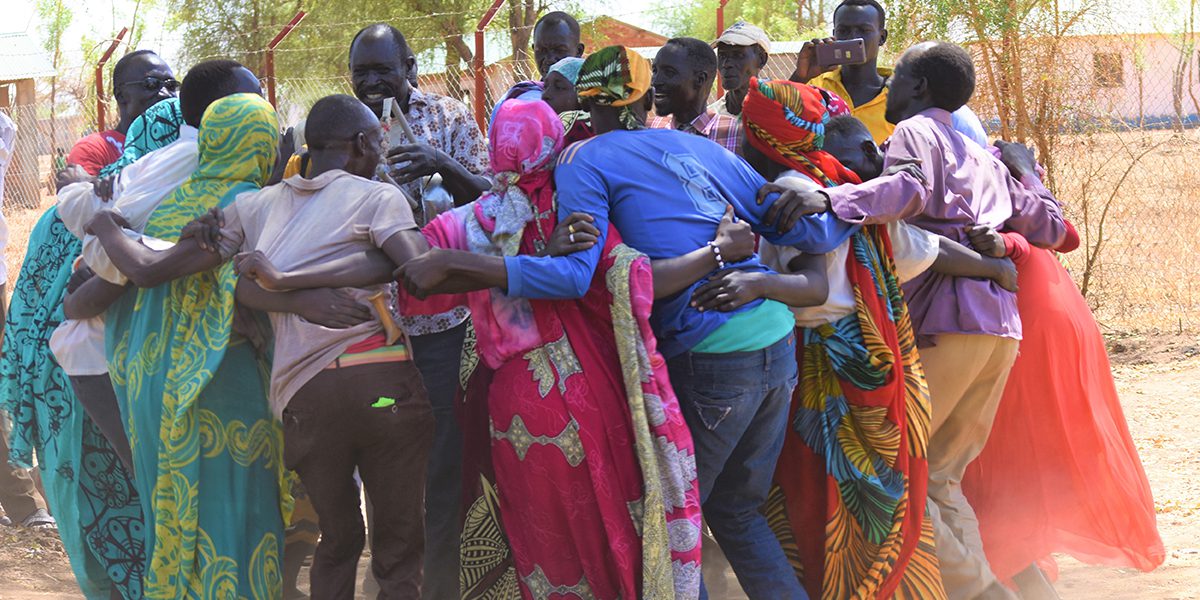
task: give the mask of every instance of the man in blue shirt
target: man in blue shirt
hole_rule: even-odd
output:
[[[609,47],[591,55],[584,64],[577,83],[580,100],[590,109],[597,137],[571,146],[562,152],[555,173],[560,219],[576,211],[591,215],[600,238],[592,248],[561,257],[516,256],[503,258],[436,249],[403,265],[398,275],[417,296],[494,287],[506,289],[510,296],[545,299],[580,298],[588,290],[611,222],[626,243],[654,259],[678,257],[709,243],[728,205],[759,234],[776,244],[794,245],[812,253],[828,253],[848,237],[854,229],[827,214],[806,216],[782,233],[766,221],[773,199],[758,204],[756,195],[766,182],[740,158],[708,139],[673,130],[644,129],[648,108],[649,66],[642,57],[622,47]],[[694,439],[703,513],[750,598],[803,598],[807,597],[759,509],[765,502],[785,432],[788,407],[797,376],[792,316],[786,306],[774,301],[755,301],[728,311],[700,311],[689,304],[693,289],[707,281],[707,276],[677,293],[656,300],[652,320],[678,397]],[[720,268],[767,271],[756,256],[731,266],[714,249],[713,274]]]

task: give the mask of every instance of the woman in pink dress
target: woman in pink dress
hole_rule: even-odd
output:
[[[468,447],[464,462],[482,472],[464,520],[461,577],[464,598],[521,597],[654,598],[694,598],[699,591],[700,515],[692,442],[648,322],[654,294],[650,261],[610,233],[588,294],[578,300],[529,300],[507,296],[501,289],[467,292],[475,330],[474,348],[483,364],[474,371],[464,407],[464,436],[470,441],[488,440],[490,448]],[[556,225],[552,170],[563,143],[563,124],[547,103],[506,100],[497,112],[488,146],[496,184],[477,201],[442,214],[422,230],[433,248],[502,256],[540,253],[548,247]],[[470,417],[486,410],[486,422]],[[490,450],[490,464],[478,464]]]

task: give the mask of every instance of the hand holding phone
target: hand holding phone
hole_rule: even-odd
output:
[[[826,69],[849,64],[860,64],[866,61],[864,40],[860,38],[845,40],[839,40],[828,43],[817,44],[816,51],[817,63],[822,69]]]
[[[790,80],[805,83],[823,73],[831,71],[844,64],[858,64],[866,61],[864,43],[862,39],[858,39],[838,41],[830,38],[812,40],[803,44],[797,56],[796,68]]]

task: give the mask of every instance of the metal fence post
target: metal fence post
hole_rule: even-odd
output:
[[[475,33],[475,54],[473,60],[474,67],[473,72],[475,87],[473,102],[475,115],[480,130],[486,132],[487,128],[485,101],[485,71],[484,54],[485,50],[484,37],[484,31],[493,19],[497,12],[503,5],[505,0],[494,0],[491,6],[478,23]]]
[[[97,64],[95,71],[95,79],[97,110],[97,131],[105,131],[106,122],[106,114],[103,81],[103,71],[104,67],[122,41],[128,30],[127,26],[122,29],[112,41],[109,47],[103,54]]]
[[[307,15],[304,11],[299,11],[280,31],[267,45],[264,70],[264,78],[266,79],[268,100],[272,106],[277,108],[276,99],[276,82],[274,58],[274,50]]]

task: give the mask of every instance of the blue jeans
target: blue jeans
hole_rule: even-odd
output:
[[[425,550],[423,599],[436,600],[459,597],[459,555],[462,476],[462,434],[453,409],[459,381],[459,369],[466,325],[462,324],[445,332],[411,337],[413,356],[426,387],[436,422],[427,471],[425,494]]]
[[[776,464],[784,441],[790,402],[798,377],[794,336],[789,333],[785,339],[759,351],[718,354],[685,353],[667,361],[671,380],[694,440],[702,507],[705,520],[732,567],[744,591],[751,600],[808,599],[760,509],[766,503]]]

